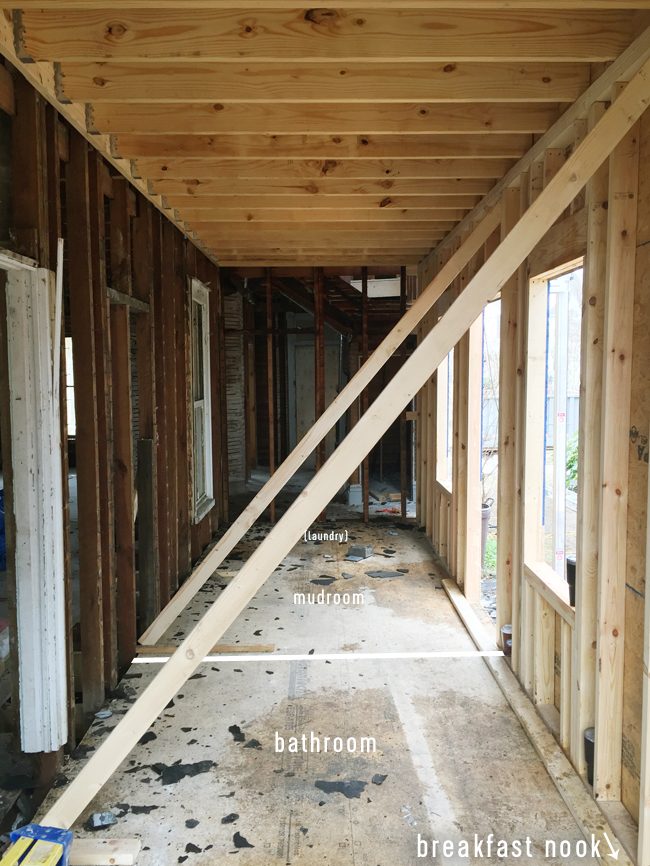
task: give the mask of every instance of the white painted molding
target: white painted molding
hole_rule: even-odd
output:
[[[6,289],[9,375],[14,503],[16,534],[15,566],[16,570],[21,747],[24,752],[55,752],[67,739],[66,631],[65,627],[61,452],[59,406],[53,395],[52,332],[50,298],[54,281],[52,272],[20,263],[8,269]]]

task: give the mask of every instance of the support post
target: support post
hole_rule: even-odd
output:
[[[597,659],[597,626],[600,478],[603,359],[609,180],[609,166],[606,161],[594,174],[586,186],[587,230],[587,252],[583,277],[579,419],[577,522],[576,541],[576,621],[573,645],[572,723],[570,756],[575,769],[584,776],[587,770],[584,756],[583,731],[596,723],[594,715]],[[606,111],[605,103],[595,103],[589,111],[588,124],[591,130]]]
[[[407,517],[407,467],[408,463],[407,442],[407,432],[406,409],[400,414],[400,508],[402,520]],[[400,317],[404,316],[406,312],[407,291],[406,280],[406,267],[402,266],[400,270]],[[401,348],[400,366],[402,366],[406,360],[406,342],[403,342]]]
[[[368,316],[369,312],[368,291],[368,270],[366,266],[362,266],[362,363],[365,364],[368,359],[369,350],[368,329]],[[363,519],[365,523],[369,523],[369,455],[363,459],[362,466],[362,485]],[[362,415],[365,415],[369,406],[369,392],[367,387],[363,389],[362,398]]]
[[[516,507],[517,489],[515,441],[520,432],[516,428],[517,346],[517,325],[519,275],[515,272],[503,286],[501,294],[499,389],[498,478],[497,582],[497,632],[499,646],[501,642],[501,629],[504,624],[512,622],[513,599],[514,526]],[[502,218],[502,242],[518,222],[520,215],[519,189],[507,189],[503,195]]]
[[[606,292],[605,298],[601,457],[600,542],[598,565],[598,666],[596,686],[594,793],[598,799],[618,801],[621,796],[621,777],[624,655],[628,462],[635,263],[639,144],[637,125],[627,133],[610,156]],[[604,119],[615,109],[615,101]]]
[[[314,269],[314,342],[315,353],[314,357],[315,373],[315,420],[319,419],[325,411],[325,341],[324,318],[324,300],[323,268],[318,267]],[[317,473],[326,460],[326,438],[323,438],[315,450],[315,466]],[[326,520],[326,510],[317,518],[321,521]]]
[[[273,332],[272,287],[271,269],[267,268],[266,275],[266,324],[267,334],[266,338],[267,344],[267,383],[268,417],[269,454],[269,477],[275,473],[275,410],[274,377]],[[273,499],[270,504],[270,522],[275,523],[275,503]]]
[[[137,491],[138,495],[138,623],[140,631],[149,626],[160,609],[160,594],[158,552],[156,470],[157,444],[156,408],[158,399],[154,348],[156,311],[153,288],[154,274],[152,224],[152,206],[139,196],[138,200],[139,214],[132,222],[134,256],[133,269],[133,297],[149,304],[149,312],[136,315],[136,336],[138,395]]]
[[[113,420],[110,319],[107,283],[105,203],[112,198],[112,181],[103,158],[95,149],[90,149],[88,154],[89,166],[93,304],[98,437],[99,504],[101,525],[100,545],[102,561],[104,650],[105,680],[107,689],[115,689],[118,679],[115,535]]]
[[[104,658],[103,637],[101,535],[98,440],[99,436],[97,411],[94,314],[92,290],[92,268],[89,200],[88,144],[80,134],[72,130],[70,138],[70,160],[66,169],[70,314],[75,392],[77,486],[81,625],[82,681],[83,707],[85,712],[95,712],[104,703]]]
[[[117,612],[119,626],[117,630],[118,670],[123,673],[133,661],[137,641],[134,516],[134,475],[133,450],[130,309],[127,305],[111,305],[110,314],[112,375],[113,384],[114,474]],[[113,288],[129,296],[132,292],[131,267],[131,211],[129,198],[132,194],[126,178],[113,178],[114,197],[111,203],[111,269]]]
[[[176,393],[177,385],[175,364],[176,360],[175,352],[176,260],[175,236],[176,230],[169,220],[162,219],[162,299],[161,317],[163,321],[163,345],[164,385],[166,421],[165,471],[167,475],[167,501],[169,594],[173,595],[178,587],[179,563],[177,462],[179,458],[179,449],[177,433]]]

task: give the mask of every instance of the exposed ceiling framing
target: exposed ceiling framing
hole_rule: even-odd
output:
[[[416,265],[448,234],[613,59],[622,53],[647,22],[650,0],[446,0],[370,0],[366,5],[341,1],[331,8],[307,8],[276,0],[252,0],[243,5],[216,0],[117,0],[107,7],[91,0],[24,0],[11,16],[17,57],[34,67],[52,67],[57,98],[83,112],[86,135],[108,142],[111,158],[122,163],[167,212],[226,266],[355,265],[383,266]]]

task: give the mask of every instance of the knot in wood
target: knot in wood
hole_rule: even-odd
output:
[[[117,38],[124,36],[127,31],[127,29],[124,25],[119,23],[109,24],[107,28],[107,33],[111,36]]]

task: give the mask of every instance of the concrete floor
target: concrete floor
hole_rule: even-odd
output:
[[[142,837],[141,866],[225,862],[231,853],[247,864],[290,863],[367,866],[400,866],[418,861],[418,834],[429,843],[427,862],[448,864],[567,863],[576,859],[545,857],[545,840],[568,840],[573,847],[582,836],[526,736],[481,659],[387,660],[354,659],[354,653],[475,649],[441,587],[426,539],[420,532],[380,518],[364,528],[340,506],[333,507],[337,520],[313,528],[347,530],[353,540],[374,545],[376,556],[357,564],[342,562],[349,544],[300,542],[222,639],[225,644],[273,643],[280,653],[350,652],[345,660],[266,661],[205,662],[152,727],[151,732],[101,791],[73,829],[81,835],[90,835],[82,826],[91,813],[110,810],[119,818],[116,825],[100,832],[103,837]],[[66,764],[65,773],[71,779],[84,762],[83,749],[97,745],[160,668],[134,663],[121,686],[125,697],[111,700],[112,718],[95,722],[77,755]],[[317,737],[375,737],[375,754],[275,753],[275,733],[286,740],[313,732]],[[474,833],[485,840],[491,832],[497,840],[531,839],[532,858],[486,856],[474,858]],[[215,575],[161,644],[178,642],[228,581]],[[294,592],[360,593],[364,604],[294,605]],[[431,839],[471,841],[470,858],[431,856]],[[206,771],[163,786],[160,765],[192,765]],[[243,560],[269,528],[254,529],[238,549]],[[397,579],[370,578],[365,571],[409,569]],[[362,783],[326,793],[317,783]],[[227,729],[236,724],[245,735],[242,743]],[[336,578],[330,586],[311,583],[325,576]],[[371,781],[376,774],[386,777],[379,786]],[[235,847],[242,838],[252,847]],[[262,748],[248,747],[256,739]]]

